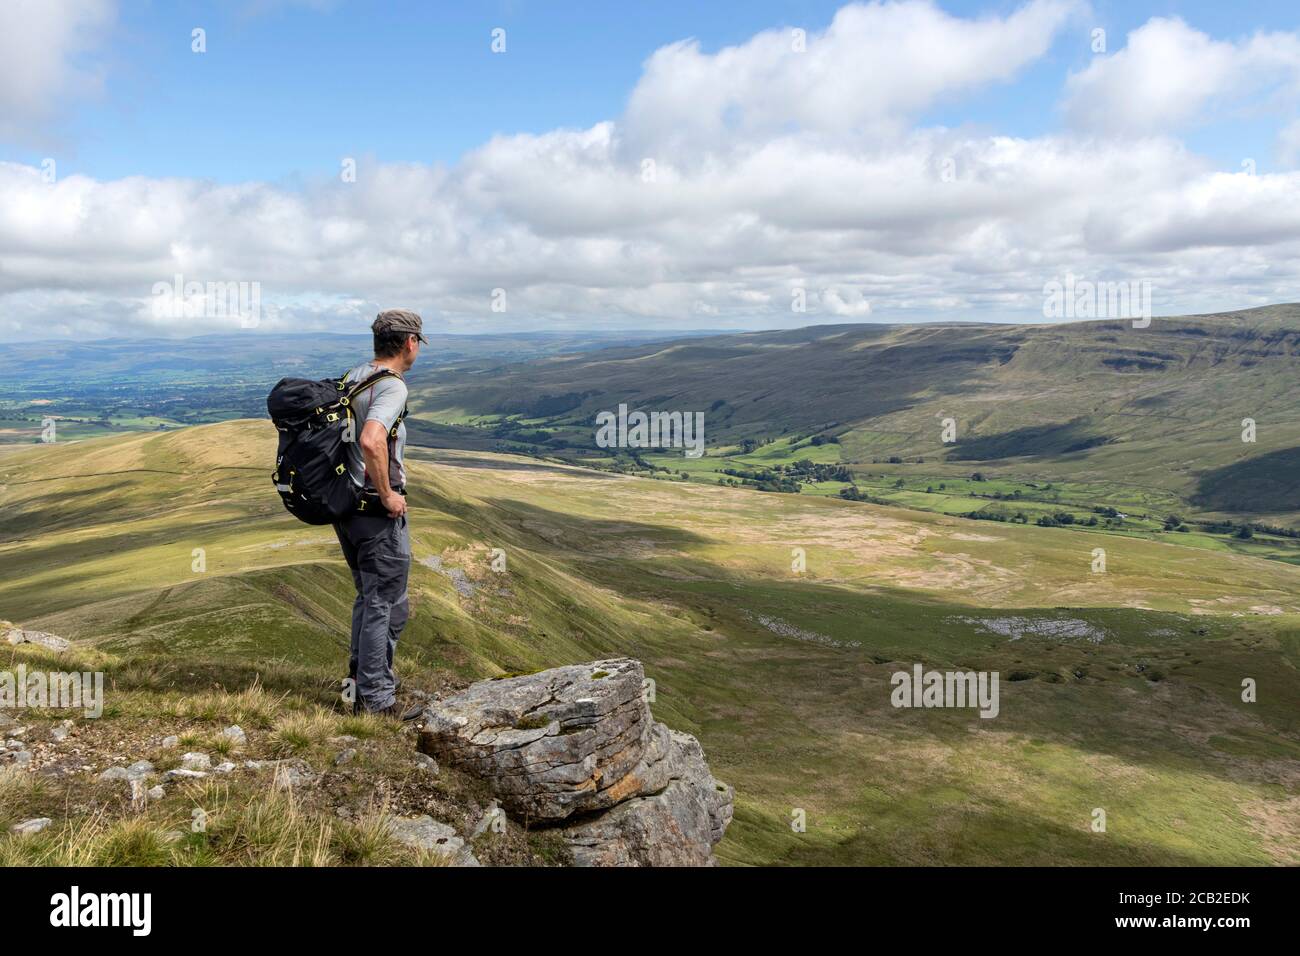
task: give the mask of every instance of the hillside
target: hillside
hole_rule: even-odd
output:
[[[0,399],[0,444],[40,441],[46,419],[57,419],[59,440],[90,438],[123,431],[150,431],[262,415],[267,393],[275,382],[286,376],[336,377],[371,353],[372,338],[363,322],[356,323],[363,335],[313,332],[277,333],[259,329],[191,337],[0,343],[0,360],[24,369],[24,375],[11,381]],[[496,365],[549,355],[664,338],[652,332],[541,332],[482,334],[440,334],[430,330],[425,358],[410,376],[414,385],[458,368],[490,369]]]
[[[1233,313],[1156,319],[1144,330],[1116,320],[1046,325],[835,325],[787,331],[728,335],[546,358],[497,369],[490,377],[449,372],[418,394],[420,419],[476,428],[500,439],[500,447],[599,462],[608,458],[593,441],[595,413],[619,407],[704,412],[708,454],[745,469],[809,459],[846,465],[861,484],[881,490],[901,477],[911,493],[975,471],[1020,482],[1073,482],[1075,498],[1163,515],[1176,512],[1298,527],[1300,516],[1300,305],[1282,305]],[[949,502],[917,497],[899,503],[943,511]],[[1242,442],[1243,418],[1256,421],[1256,442]],[[942,441],[945,418],[955,420],[956,442]],[[670,454],[654,464],[677,468]],[[702,466],[688,462],[684,466],[693,476]]]
[[[715,773],[736,789],[736,817],[716,853],[726,864],[1300,863],[1300,673],[1300,569],[1281,562],[1134,538],[963,519],[866,503],[649,480],[480,451],[412,452],[412,614],[398,668],[408,686],[431,688],[580,661],[632,655],[656,683],[655,717],[699,737]],[[73,639],[72,657],[105,669],[113,706],[93,733],[132,739],[166,724],[202,738],[234,720],[286,751],[319,758],[325,737],[343,732],[331,706],[343,659],[350,584],[329,530],[304,527],[283,512],[269,485],[275,438],[268,422],[237,421],[176,431],[0,450],[0,617]],[[964,710],[897,710],[890,706],[890,674],[918,662],[936,668],[999,670],[1003,678],[1000,716],[988,721]],[[388,788],[405,807],[436,805],[472,823],[473,790],[449,777],[434,789],[401,776]],[[545,859],[544,836],[512,830],[498,862]],[[26,813],[82,793],[74,776],[23,798]],[[136,828],[173,826],[191,807],[183,798],[151,809]],[[382,729],[367,729],[380,743],[371,773],[389,773]],[[1241,702],[1242,677],[1259,681],[1259,703]],[[1106,808],[1109,832],[1090,832],[1091,811]],[[24,644],[9,660],[54,663]],[[1089,570],[1099,541],[1108,550],[1105,574]],[[807,572],[792,572],[793,548],[804,549]],[[493,548],[506,552],[506,572],[491,570]],[[795,810],[807,813],[807,832],[790,829]],[[62,833],[87,825],[74,809]]]

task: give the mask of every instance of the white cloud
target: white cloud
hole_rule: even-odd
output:
[[[908,127],[915,110],[1009,75],[1044,50],[1070,8],[1036,3],[1002,19],[958,20],[923,2],[848,8],[799,55],[787,50],[783,30],[711,55],[680,44],[652,56],[625,116],[584,129],[496,137],[451,167],[361,163],[356,182],[319,181],[302,188],[137,177],[105,182],[78,176],[45,183],[36,168],[0,163],[0,337],[36,334],[103,336],[159,331],[150,292],[158,281],[260,282],[266,329],[359,328],[376,309],[400,304],[421,309],[432,324],[464,331],[568,325],[790,325],[869,319],[1040,316],[1043,283],[1057,276],[1147,279],[1155,286],[1155,311],[1169,313],[1292,299],[1300,273],[1300,173],[1223,174],[1168,135],[1127,139],[1059,134],[1028,138]],[[848,51],[861,47],[897,66],[897,50],[939,70],[869,90]],[[192,321],[192,332],[235,327],[233,317]],[[790,288],[808,289],[808,312],[792,314]],[[508,312],[492,312],[492,290],[506,289]],[[652,182],[642,176],[647,150],[656,160]],[[914,33],[941,50],[912,51]],[[714,83],[730,84],[718,98],[704,95]],[[675,82],[667,65],[674,61],[685,67]]]
[[[820,298],[822,305],[832,315],[840,317],[863,317],[869,314],[871,310],[869,302],[858,289],[848,289],[830,288],[822,291]]]
[[[630,97],[625,120],[627,146],[633,156],[657,157],[670,162],[689,161],[703,152],[728,151],[793,127],[830,137],[857,137],[896,130],[901,122],[947,94],[966,93],[989,83],[1010,80],[1020,69],[1042,55],[1077,4],[1069,0],[1034,0],[1005,18],[964,19],[950,15],[929,2],[851,4],[839,10],[826,30],[806,36],[802,51],[796,50],[791,28],[764,31],[743,44],[707,54],[692,39],[662,47],[647,60],[642,77]]]
[[[83,95],[99,88],[99,74],[79,63],[79,56],[100,46],[116,12],[113,0],[7,0],[0,4],[0,138],[12,141],[32,141],[39,126],[49,118],[59,103],[69,96]]]
[[[1185,128],[1219,112],[1257,109],[1269,103],[1295,105],[1300,88],[1300,37],[1289,33],[1261,33],[1237,42],[1216,40],[1175,18],[1154,18],[1128,35],[1125,47],[1113,54],[1098,56],[1086,69],[1068,78],[1066,114],[1074,126],[1110,134],[1148,135]]]

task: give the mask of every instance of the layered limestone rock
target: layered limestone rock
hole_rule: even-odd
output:
[[[0,620],[0,636],[13,646],[24,643],[33,643],[55,651],[63,651],[69,647],[71,643],[67,639],[43,632],[21,629],[7,620]]]
[[[616,659],[557,668],[526,676],[479,682],[458,695],[428,704],[420,737],[420,750],[485,779],[506,812],[528,824],[558,825],[578,865],[707,865],[731,818],[734,791],[712,777],[697,739],[654,721],[644,697],[644,671],[638,660]]]

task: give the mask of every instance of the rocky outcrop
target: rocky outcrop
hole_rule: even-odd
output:
[[[506,812],[529,825],[558,826],[578,865],[712,865],[712,847],[720,840],[731,818],[734,791],[712,777],[697,739],[654,721],[644,697],[644,671],[638,660],[616,659],[562,667],[526,676],[478,682],[460,694],[428,704],[420,736],[420,750],[484,779]]]
[[[0,620],[0,637],[12,645],[16,645],[24,643],[32,643],[54,651],[63,651],[69,648],[71,642],[64,638],[43,632],[22,629],[7,621]]]

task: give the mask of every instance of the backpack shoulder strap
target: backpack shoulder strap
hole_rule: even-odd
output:
[[[396,438],[398,435],[398,430],[404,419],[409,414],[409,406],[405,406],[402,411],[398,416],[389,432],[390,438]]]
[[[347,394],[349,400],[374,385],[382,379],[391,377],[400,378],[398,374],[390,369],[385,368],[368,377],[350,389]],[[345,386],[348,384],[345,377],[341,384]]]
[[[391,369],[384,368],[368,377],[347,392],[345,405],[349,405],[354,397],[372,386],[382,379],[390,377],[401,379],[400,375]],[[409,407],[405,406],[398,416],[389,431],[390,437],[396,438],[398,434],[398,429],[409,412]],[[339,384],[340,389],[347,386],[346,374]],[[351,409],[348,407],[348,414],[351,415]]]

